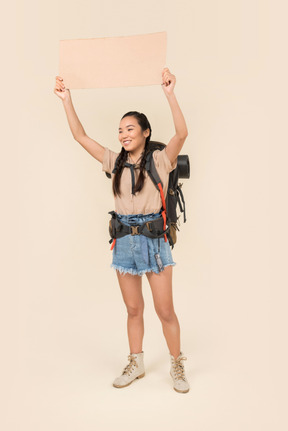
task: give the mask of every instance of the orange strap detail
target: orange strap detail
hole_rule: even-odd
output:
[[[165,230],[166,228],[166,203],[165,201],[163,189],[161,184],[159,181],[158,185],[158,189],[159,187],[162,203],[162,205],[164,210],[162,211],[162,215],[164,223],[163,229]],[[164,236],[165,242],[167,242],[167,236],[165,233]]]
[[[114,238],[114,239],[111,246],[110,250],[114,250],[113,249],[116,243],[116,238]]]
[[[162,215],[164,223],[162,224],[164,224],[163,228],[165,231],[166,227],[166,212],[164,211],[162,211]],[[167,242],[167,237],[165,233],[164,236],[165,242]]]
[[[166,213],[166,203],[165,201],[163,189],[161,184],[159,181],[158,185],[158,189],[159,187],[162,203],[162,205]]]

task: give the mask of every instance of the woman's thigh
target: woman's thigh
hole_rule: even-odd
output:
[[[142,277],[137,275],[133,275],[128,273],[122,274],[118,271],[116,271],[119,284],[124,302],[127,308],[128,314],[139,314],[139,312],[143,312],[144,306],[144,300],[142,290]]]
[[[163,317],[167,316],[167,319],[174,311],[173,299],[172,284],[172,270],[173,266],[166,266],[163,271],[158,274],[151,272],[147,272],[146,275],[151,288],[154,303],[155,311]]]

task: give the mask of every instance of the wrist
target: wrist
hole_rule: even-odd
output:
[[[165,93],[165,94],[167,98],[167,99],[171,99],[176,98],[176,96],[174,92],[174,90],[170,93]]]
[[[65,96],[62,100],[62,101],[64,104],[67,103],[71,102],[71,97],[69,92],[67,92],[67,94]]]

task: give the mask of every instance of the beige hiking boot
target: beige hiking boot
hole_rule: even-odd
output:
[[[187,360],[187,359],[183,354],[181,351],[180,354],[175,360],[174,356],[169,353],[170,354],[171,364],[170,372],[172,379],[173,377],[174,387],[175,391],[182,393],[186,393],[188,392],[190,388],[189,384],[185,375],[184,365],[180,362],[183,360]]]
[[[144,377],[145,373],[143,360],[144,352],[142,351],[141,353],[133,354],[129,354],[128,357],[129,363],[124,369],[121,376],[118,377],[114,380],[113,385],[114,387],[119,388],[125,387],[131,384],[135,379],[139,379],[143,377]]]

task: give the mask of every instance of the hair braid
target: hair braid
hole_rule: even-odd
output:
[[[146,157],[149,150],[149,145],[150,135],[146,140],[145,145],[144,152],[143,152],[140,164],[140,171],[139,176],[136,183],[134,191],[136,192],[134,193],[141,191],[141,190],[143,187],[145,179],[145,171]]]
[[[113,189],[114,195],[118,194],[119,196],[121,195],[120,188],[120,182],[124,166],[124,165],[127,160],[128,156],[128,152],[122,147],[119,158],[116,165],[116,172],[113,181]]]

